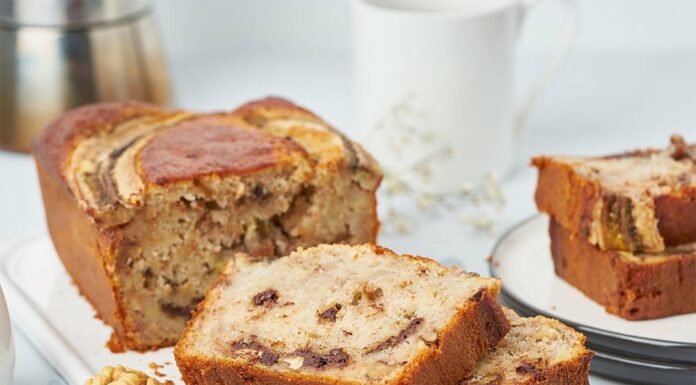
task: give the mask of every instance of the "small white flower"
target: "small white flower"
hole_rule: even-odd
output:
[[[429,124],[427,112],[417,108],[417,93],[409,92],[402,100],[392,106],[384,117],[375,124],[373,132],[379,135],[378,139],[385,142],[401,170],[385,170],[383,186],[380,190],[388,203],[395,204],[397,199],[400,205],[410,203],[424,212],[435,214],[457,213],[459,220],[477,230],[492,234],[496,231],[495,218],[504,208],[506,200],[499,182],[499,176],[494,172],[489,172],[477,184],[466,180],[456,193],[426,193],[419,190],[419,185],[428,183],[432,178],[434,171],[440,169],[443,163],[451,160],[457,154],[454,145],[436,146],[438,132]],[[417,222],[417,218],[411,218],[390,207],[385,218],[385,227],[402,234],[410,233]],[[404,178],[404,169],[409,178]],[[411,184],[413,180],[417,181],[417,185]]]

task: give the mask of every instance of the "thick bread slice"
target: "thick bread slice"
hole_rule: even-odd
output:
[[[497,344],[509,330],[509,324],[495,298],[500,288],[500,281],[465,272],[456,267],[446,268],[427,258],[397,255],[390,250],[376,246],[323,245],[315,248],[298,250],[287,257],[270,262],[252,262],[241,256],[229,263],[216,286],[209,291],[175,349],[177,364],[187,385],[267,384],[457,384],[468,375],[477,362]]]
[[[608,312],[629,320],[651,319],[686,313],[696,312],[696,243],[673,248],[659,254],[633,254],[626,252],[609,250],[603,251],[581,239],[552,219],[550,223],[549,232],[551,240],[551,248],[556,274],[577,288],[590,298],[604,306]]]
[[[571,230],[603,250],[621,250],[637,252],[659,252],[670,246],[696,242],[696,144],[687,145],[681,137],[674,136],[668,149],[638,151],[603,157],[552,157],[544,156],[533,158],[531,163],[539,169],[539,177],[535,197],[538,208],[552,217],[567,229]]]
[[[483,358],[477,365],[470,378],[464,381],[461,385],[587,385],[590,363],[593,353],[585,348],[585,336],[558,321],[539,316],[527,318],[520,317],[510,309],[505,309],[505,313],[511,325],[510,331],[494,350]]]

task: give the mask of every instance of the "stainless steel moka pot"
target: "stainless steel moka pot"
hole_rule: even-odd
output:
[[[168,104],[172,98],[167,66],[156,26],[153,19],[150,2],[145,0],[0,0],[0,148],[15,151],[29,151],[32,137],[46,124],[70,108],[91,102],[135,99],[149,101],[159,104]]]

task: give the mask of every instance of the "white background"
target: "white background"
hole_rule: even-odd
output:
[[[616,149],[615,142],[623,142],[625,147],[663,144],[669,132],[696,132],[696,0],[579,0],[581,23],[576,46],[566,67],[535,109],[528,125],[528,134],[536,139],[522,144],[531,151],[598,152]],[[348,0],[279,1],[205,1],[195,8],[189,1],[161,0],[156,4],[165,42],[169,48],[180,102],[186,99],[188,107],[225,109],[250,97],[280,92],[308,104],[348,132],[357,131],[350,117],[349,81],[350,9]],[[556,0],[544,0],[533,10],[520,41],[519,99],[531,83],[547,52],[553,47],[564,22]],[[257,60],[259,53],[267,59],[254,82],[249,79],[248,64]],[[277,79],[295,64],[302,64],[302,71],[291,78]],[[228,67],[226,72],[208,71],[222,66]]]
[[[663,146],[672,132],[683,132],[691,142],[696,138],[696,0],[580,0],[581,22],[577,44],[568,62],[530,116],[521,146],[520,173],[504,183],[509,203],[501,218],[501,230],[535,211],[531,198],[535,175],[524,167],[526,157],[538,153],[602,153],[642,146]],[[350,38],[349,5],[347,0],[279,1],[210,1],[156,0],[156,11],[169,57],[179,105],[200,110],[229,109],[249,99],[272,94],[283,95],[304,104],[356,138],[362,133],[352,123],[349,52]],[[23,155],[0,153],[0,242],[45,229],[37,182],[30,159]],[[552,47],[564,20],[554,0],[545,0],[533,11],[520,42],[518,89],[521,96],[532,80],[547,51]],[[55,384],[59,383],[35,350],[19,335],[16,385]],[[474,270],[481,270],[481,262],[496,239],[461,228],[460,249]],[[434,230],[429,239],[405,241],[399,245],[415,253],[428,249],[428,242],[447,242]]]

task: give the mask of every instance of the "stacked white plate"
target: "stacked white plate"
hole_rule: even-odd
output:
[[[557,319],[585,334],[588,339],[587,346],[596,352],[591,369],[593,373],[614,379],[642,384],[696,385],[696,313],[642,321],[629,321],[605,312],[604,308],[555,275],[550,250],[548,231],[548,218],[540,215],[524,221],[507,232],[499,241],[493,251],[490,266],[492,276],[499,277],[503,280],[502,301],[522,315],[542,315]]]

